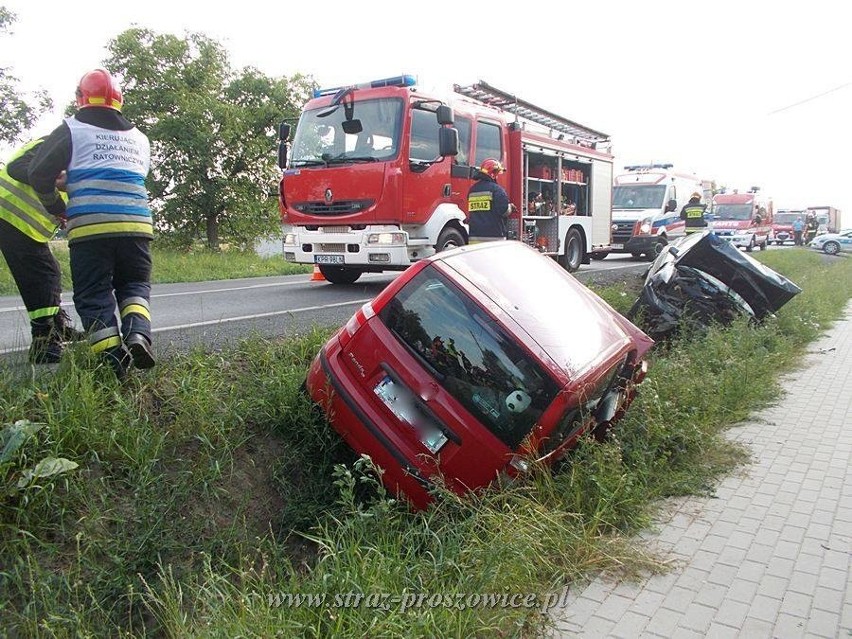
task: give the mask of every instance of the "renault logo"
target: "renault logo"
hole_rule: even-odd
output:
[[[618,224],[612,224],[611,229],[613,231],[617,231],[618,229]]]
[[[333,193],[331,189],[327,188],[324,193],[324,197],[326,204],[331,204],[333,200]]]

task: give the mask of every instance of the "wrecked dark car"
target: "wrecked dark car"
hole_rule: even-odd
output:
[[[780,308],[801,291],[796,284],[744,253],[711,231],[702,231],[685,237],[666,246],[648,270],[642,293],[626,315],[657,341],[669,338],[685,329],[700,331],[715,323],[728,325],[738,318],[745,317],[753,321],[760,321]]]
[[[432,500],[431,488],[440,476],[445,487],[459,494],[486,486],[502,474],[514,476],[526,469],[531,459],[549,464],[563,456],[585,432],[601,436],[624,415],[647,371],[646,355],[654,341],[548,257],[519,242],[507,241],[460,247],[417,262],[362,308],[325,344],[310,366],[306,382],[307,393],[324,411],[331,425],[358,454],[368,454],[383,471],[382,480],[388,488],[422,509]]]

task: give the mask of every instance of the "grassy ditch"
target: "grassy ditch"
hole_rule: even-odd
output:
[[[281,255],[262,257],[251,251],[241,251],[230,249],[215,251],[199,248],[188,251],[161,249],[154,242],[152,259],[153,263],[152,283],[190,282],[307,273],[312,269],[308,266],[293,264],[285,261]],[[68,248],[64,241],[51,242],[51,249],[61,267],[63,290],[71,291],[72,287]],[[18,291],[4,260],[0,259],[0,295],[17,295]]]
[[[744,453],[721,437],[724,429],[778,396],[777,374],[796,365],[805,346],[836,318],[852,294],[852,259],[826,259],[803,250],[766,252],[759,258],[797,282],[805,290],[762,327],[737,326],[658,350],[639,398],[608,444],[583,443],[555,474],[536,469],[528,479],[463,500],[444,494],[428,512],[415,514],[382,491],[367,460],[356,460],[299,392],[307,364],[330,332],[325,328],[280,343],[251,338],[229,352],[183,354],[120,385],[104,371],[89,371],[84,350],[73,351],[54,374],[0,371],[0,414],[5,425],[19,422],[18,447],[7,456],[0,442],[0,611],[3,631],[12,636],[302,637],[533,637],[546,626],[553,593],[603,569],[631,574],[663,568],[630,537],[648,523],[660,496],[712,491],[715,479],[745,459]],[[635,298],[635,289],[611,286],[598,291],[623,313]]]

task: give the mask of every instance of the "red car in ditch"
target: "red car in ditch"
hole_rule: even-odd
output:
[[[365,304],[323,347],[311,364],[305,385],[312,400],[321,406],[333,427],[357,453],[368,454],[384,472],[382,478],[389,490],[406,495],[416,508],[424,508],[431,499],[429,488],[439,475],[446,486],[459,494],[489,485],[500,473],[515,475],[535,459],[550,463],[562,456],[584,432],[601,436],[624,414],[647,370],[645,356],[654,341],[548,257],[519,242],[507,241],[466,246],[437,254],[410,267],[371,302]]]

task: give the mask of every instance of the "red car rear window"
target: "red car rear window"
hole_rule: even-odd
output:
[[[430,266],[415,276],[379,313],[380,319],[455,399],[510,448],[515,449],[553,400],[558,390],[557,384],[504,327],[443,275]]]

